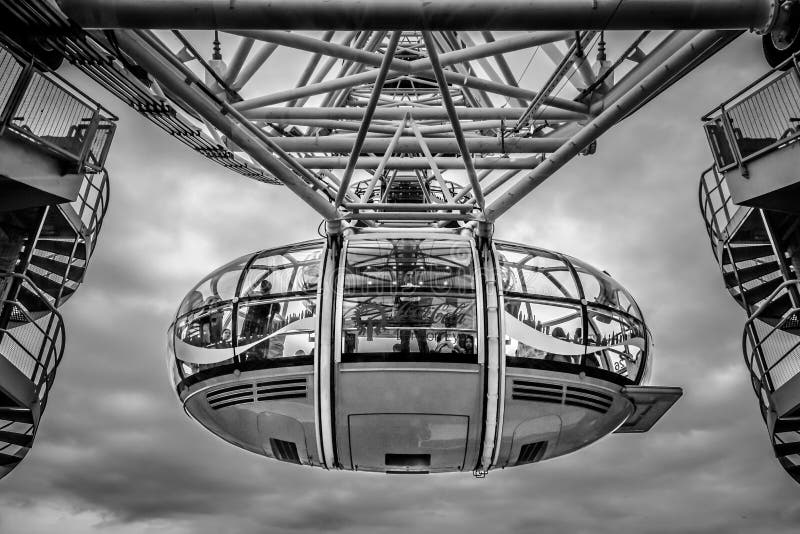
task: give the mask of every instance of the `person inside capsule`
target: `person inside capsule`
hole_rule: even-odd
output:
[[[502,282],[505,306],[506,356],[510,365],[524,365],[525,361],[543,359],[559,365],[565,364],[608,371],[632,380],[639,380],[642,369],[642,355],[648,343],[640,311],[626,290],[606,273],[574,258],[551,252],[513,244],[497,243],[500,278]]]
[[[423,358],[435,354],[475,354],[475,312],[474,266],[469,242],[443,239],[415,239],[404,238],[353,242],[348,245],[343,303],[342,344],[343,357],[357,359],[372,356],[384,358],[401,355],[407,358]]]

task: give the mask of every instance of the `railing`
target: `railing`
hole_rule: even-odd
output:
[[[760,318],[765,310],[778,298],[792,289],[800,288],[800,280],[791,280],[783,283],[765,300],[746,322],[742,342],[742,347],[745,361],[751,374],[751,379],[756,395],[762,400],[762,409],[770,404],[769,395],[779,388],[800,372],[800,336],[786,331],[791,329],[800,331],[800,307],[793,306],[784,313],[775,325]]]
[[[93,251],[108,207],[110,193],[110,183],[107,171],[103,169],[98,173],[85,175],[76,200],[71,204],[83,223],[85,231],[87,263]]]
[[[741,166],[763,154],[797,141],[800,136],[800,69],[795,56],[781,66],[789,70],[773,69],[703,117],[705,131],[718,168],[723,171],[737,166]]]
[[[733,203],[729,189],[723,175],[717,171],[716,166],[712,166],[702,174],[699,186],[699,201],[701,214],[704,220],[707,233],[711,243],[712,250],[718,263],[720,262],[718,247],[720,243],[724,241],[727,228],[732,219],[735,212],[740,208]]]
[[[115,129],[116,117],[57,74],[43,70],[33,59],[25,59],[0,42],[0,134],[10,131],[29,139],[76,163],[79,172],[101,172]]]
[[[5,358],[32,381],[42,409],[46,403],[46,399],[53,382],[57,368],[64,352],[65,342],[65,331],[62,317],[45,296],[26,276],[16,273],[0,273],[0,290],[4,294],[0,308],[4,311],[0,325],[0,356]],[[35,318],[20,301],[17,296],[22,285],[38,298],[40,304],[47,309],[46,315]]]

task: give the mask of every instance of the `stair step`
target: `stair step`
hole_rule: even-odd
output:
[[[800,431],[800,418],[791,419],[783,418],[776,421],[773,431],[774,433],[778,433]]]
[[[18,463],[22,460],[22,457],[3,453],[0,453],[0,466],[16,465]]]
[[[764,245],[731,246],[729,250],[730,254],[735,262],[738,262],[773,256],[773,250],[770,244],[763,244]],[[723,263],[730,263],[730,259],[727,254],[723,254]]]
[[[23,285],[20,289],[18,296],[19,303],[30,313],[35,314],[38,312],[43,312],[50,311],[46,304],[37,294],[35,294]]]
[[[22,408],[0,407],[0,420],[10,421],[22,423],[33,424],[33,416],[30,409]]]
[[[61,291],[62,298],[71,293],[75,290],[65,286],[62,291],[62,284],[49,278],[29,270],[26,274],[37,287],[45,293],[55,299]]]
[[[778,223],[776,227],[776,231],[781,237],[781,241],[783,241],[790,237],[795,231],[800,223],[800,218],[792,215],[786,215],[783,220]],[[772,217],[778,217],[779,212],[773,212]]]
[[[20,446],[30,448],[32,444],[33,440],[33,436],[29,434],[23,434],[5,431],[0,431],[0,443],[6,443]]]
[[[794,465],[790,464],[787,460],[783,460],[781,463],[783,467],[786,471],[796,482],[800,483],[800,465]]]
[[[68,263],[40,256],[34,255],[31,259],[31,264],[62,277],[67,270]],[[77,266],[73,264],[70,267],[68,271],[68,279],[77,282],[82,282],[85,270],[83,266]]]
[[[792,306],[791,300],[788,293],[784,293],[769,304],[762,312],[760,317],[770,324],[775,325],[780,321],[783,316]],[[788,331],[788,328],[783,330]]]
[[[726,273],[723,276],[727,287],[732,287],[737,285],[737,271],[738,273],[738,282],[743,284],[771,273],[779,271],[779,266],[774,262],[769,262],[767,263],[759,264]]]
[[[73,241],[51,240],[53,239],[40,238],[37,242],[36,249],[53,253],[69,257],[73,251]],[[80,242],[75,251],[75,258],[83,260],[86,259],[85,247]]]
[[[777,457],[782,457],[794,454],[800,454],[800,442],[788,442],[790,443],[774,444],[774,450]]]
[[[742,292],[742,295],[747,303],[751,306],[758,304],[762,300],[769,296],[775,289],[783,283],[783,278],[776,278],[755,286]]]

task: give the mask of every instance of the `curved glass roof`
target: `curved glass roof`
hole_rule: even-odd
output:
[[[495,241],[505,293],[511,293],[580,301],[584,299],[589,303],[597,304],[618,310],[642,320],[641,312],[629,292],[608,274],[576,258],[546,250],[507,242]]]
[[[253,253],[240,257],[213,271],[188,292],[180,305],[177,315],[179,317],[201,308],[214,305],[235,298],[260,298],[297,293],[315,292],[319,274],[319,263],[324,241],[318,240]]]

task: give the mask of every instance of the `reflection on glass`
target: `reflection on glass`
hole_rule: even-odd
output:
[[[241,297],[263,297],[294,292],[315,292],[318,284],[321,253],[319,243],[302,247],[296,247],[278,252],[268,251],[262,253],[253,261],[244,278],[241,293]]]
[[[287,357],[312,355],[314,350],[314,333],[316,329],[315,301],[310,299],[295,299],[246,304],[239,307],[239,325],[237,354],[243,362]]]
[[[641,313],[630,294],[617,282],[607,274],[591,266],[573,258],[569,259],[577,273],[582,286],[585,298],[588,302],[602,305],[618,309],[641,319]]]
[[[500,277],[504,292],[578,299],[579,295],[575,281],[569,268],[565,262],[548,252],[532,249],[522,251],[514,248],[499,246]]]
[[[178,311],[178,316],[203,307],[217,305],[234,297],[241,273],[250,256],[246,256],[237,259],[216,270],[206,277],[191,290],[184,299]]]
[[[607,274],[577,259],[543,250],[513,244],[496,242],[505,306],[506,357],[558,361],[606,370],[639,382],[645,378],[649,367],[647,334],[639,308],[628,292]]]
[[[354,292],[436,291],[449,293],[474,292],[474,271],[471,248],[468,242],[436,239],[398,239],[382,241],[357,241],[348,245],[344,289]]]
[[[562,362],[607,370],[633,380],[640,376],[641,365],[647,365],[645,324],[635,318],[619,313],[587,307],[585,332],[582,307],[577,304],[541,302],[522,299],[506,298],[505,312],[506,357],[528,358]]]
[[[595,354],[599,366],[605,369],[611,370],[623,376],[633,379],[637,376],[642,362],[642,355],[645,345],[644,328],[642,324],[628,317],[616,313],[589,309],[588,314],[588,320],[590,344],[609,347]]]
[[[408,353],[475,353],[475,317],[476,310],[474,299],[432,296],[403,295],[392,295],[346,298],[343,303],[343,339],[342,352],[349,353],[391,352]]]
[[[571,363],[580,363],[584,350],[574,345],[584,345],[582,329],[582,312],[578,305],[561,304],[557,305],[521,299],[507,298],[505,306],[506,314],[506,356],[533,358]]]
[[[476,334],[475,275],[472,249],[469,242],[444,239],[389,239],[385,240],[353,241],[348,244],[345,266],[341,349],[344,354],[384,353],[419,354],[476,354]]]
[[[189,314],[177,322],[176,337],[181,341],[195,347],[212,348],[232,348],[232,308],[230,305],[218,308],[205,309]]]
[[[321,255],[324,244],[318,241],[263,252],[234,260],[206,277],[190,291],[180,307],[173,331],[170,336],[170,350],[175,364],[171,368],[176,380],[182,380],[200,371],[230,364],[292,357],[313,355],[316,325],[316,295],[319,279]]]

